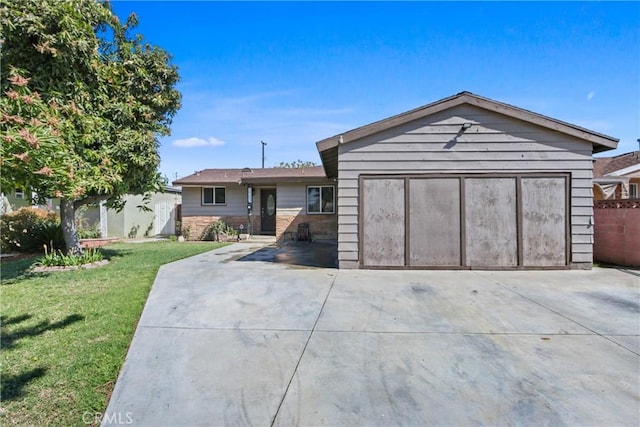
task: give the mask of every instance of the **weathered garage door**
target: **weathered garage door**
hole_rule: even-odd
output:
[[[510,176],[425,176],[361,177],[361,265],[368,267],[448,268],[499,268],[562,267],[568,265],[568,175],[522,175]]]

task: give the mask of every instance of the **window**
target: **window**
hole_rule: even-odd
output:
[[[638,190],[638,184],[636,183],[631,183],[629,186],[629,198],[632,199],[640,198],[640,196]]]
[[[202,205],[226,205],[226,187],[202,187]]]
[[[15,198],[18,199],[24,199],[24,192],[22,188],[16,188],[15,193]]]
[[[334,214],[334,208],[335,196],[334,191],[334,186],[311,186],[307,188],[307,214]]]

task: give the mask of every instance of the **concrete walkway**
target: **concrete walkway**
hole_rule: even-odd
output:
[[[640,425],[640,277],[616,270],[521,272],[425,271],[351,271],[293,266],[265,261],[237,262],[262,246],[240,243],[163,266],[158,273],[104,419],[104,426],[132,420],[134,425],[257,425],[349,426],[356,425]]]

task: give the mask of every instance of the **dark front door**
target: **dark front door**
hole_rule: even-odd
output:
[[[261,232],[267,234],[274,234],[276,229],[276,189],[261,189],[261,198],[260,202],[261,210]]]

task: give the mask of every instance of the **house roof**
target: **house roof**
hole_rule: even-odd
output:
[[[305,182],[323,180],[327,178],[321,165],[312,167],[298,168],[259,168],[253,169],[249,168],[241,169],[205,169],[201,171],[197,171],[193,174],[179,179],[173,182],[173,185],[186,186],[198,186],[212,184],[223,184],[227,183],[246,184],[257,184],[285,182]]]
[[[623,175],[634,171],[640,169],[640,151],[632,151],[634,152],[625,153],[617,156],[609,157],[603,157],[594,159],[594,178],[600,178],[609,175]]]
[[[592,143],[594,153],[616,148],[619,140],[615,138],[514,106],[476,95],[467,91],[379,121],[321,140],[316,143],[319,152],[327,175],[331,177],[337,176],[337,168],[338,146],[342,144],[346,144],[359,139],[463,104],[468,104],[531,123],[576,137]]]

